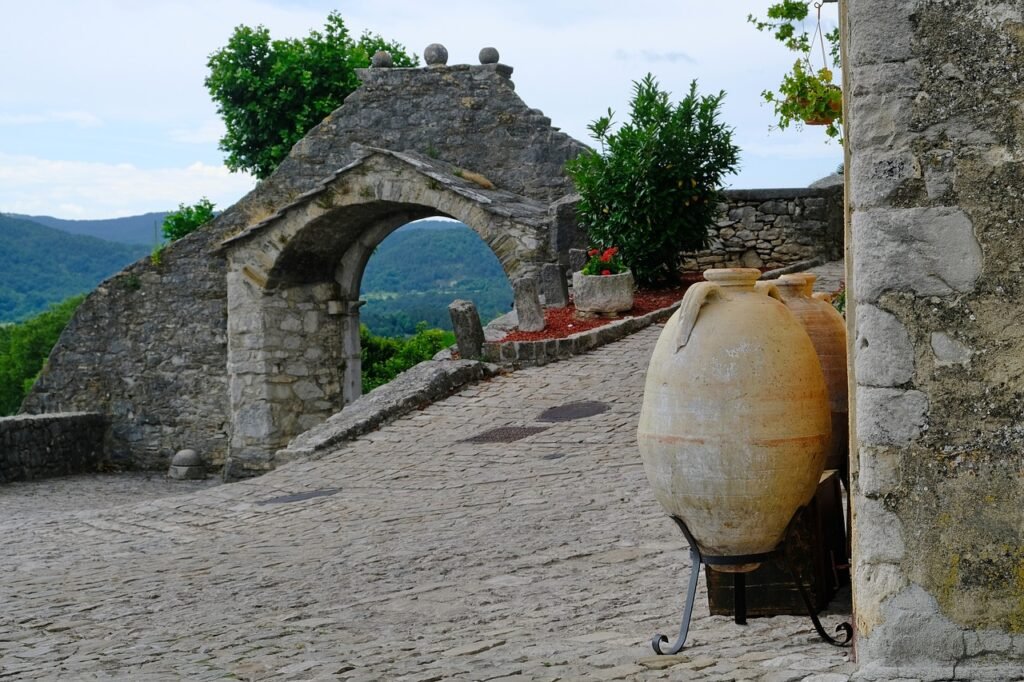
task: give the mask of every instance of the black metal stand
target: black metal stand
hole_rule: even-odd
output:
[[[689,544],[691,561],[691,572],[687,590],[687,596],[679,634],[676,640],[668,650],[663,650],[661,645],[668,644],[669,638],[659,633],[652,638],[651,645],[657,655],[672,655],[682,650],[687,639],[696,593],[699,576],[703,565],[716,566],[734,566],[753,563],[761,563],[782,553],[792,580],[796,586],[816,631],[822,640],[834,646],[849,646],[852,639],[852,626],[848,623],[841,623],[836,628],[836,632],[844,632],[844,637],[839,640],[833,638],[826,633],[818,617],[810,598],[790,557],[785,550],[785,538],[773,551],[757,554],[729,556],[706,556],[701,553],[696,541],[683,521],[677,517],[672,516],[673,521],[677,524]],[[746,624],[745,573],[734,573],[734,619],[737,624]]]

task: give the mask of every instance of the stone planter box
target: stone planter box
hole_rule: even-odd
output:
[[[627,311],[633,307],[633,293],[635,286],[633,274],[629,271],[613,275],[584,275],[581,271],[573,272],[573,295],[575,308],[582,313],[612,314]]]

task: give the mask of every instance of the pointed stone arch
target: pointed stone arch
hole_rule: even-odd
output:
[[[542,263],[550,259],[548,205],[493,187],[486,178],[468,173],[443,162],[383,149],[363,148],[357,158],[266,219],[223,242],[220,248],[227,258],[228,332],[228,368],[232,421],[231,456],[256,468],[296,435],[322,421],[360,395],[359,292],[364,269],[376,246],[397,228],[413,220],[439,215],[465,222],[491,248],[510,280],[535,274]]]

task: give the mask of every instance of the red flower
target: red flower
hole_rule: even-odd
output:
[[[612,274],[610,270],[606,269],[604,270],[603,270],[601,274],[604,275],[610,275]]]
[[[597,255],[599,253],[599,249],[593,248],[588,251],[588,256],[592,257]]]
[[[606,263],[610,262],[612,255],[606,251],[600,258],[601,262]]]

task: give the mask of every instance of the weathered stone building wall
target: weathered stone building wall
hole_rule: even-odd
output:
[[[1024,666],[1024,275],[1024,6],[1018,0],[859,0],[847,3],[845,42],[852,273],[850,318],[855,380],[853,470],[855,523],[854,590],[860,680],[916,679],[1019,680]]]
[[[0,418],[0,483],[90,472],[95,472],[103,459],[107,419],[104,415],[93,413],[66,413],[40,416],[21,416]]]
[[[837,260],[843,257],[843,192],[841,187],[820,188],[730,190],[725,192],[726,203],[719,205],[721,216],[709,233],[710,244],[707,250],[684,258],[684,267],[688,270],[729,267],[758,267],[777,268],[817,258],[823,261]]]

